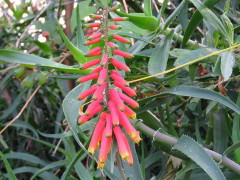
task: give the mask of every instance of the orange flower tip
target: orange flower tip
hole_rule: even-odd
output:
[[[118,3],[117,5],[111,8],[110,7],[110,11],[115,11],[121,7],[120,3],[119,5]]]
[[[114,20],[112,21],[126,21],[130,18],[126,17],[116,17],[112,19]]]
[[[128,135],[132,138],[135,138],[136,137],[136,133],[134,132],[133,132]]]

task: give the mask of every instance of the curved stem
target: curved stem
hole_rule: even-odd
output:
[[[159,132],[152,129],[147,126],[139,121],[136,120],[132,120],[133,123],[138,130],[142,132],[148,136],[153,138],[160,143],[164,144],[165,145],[167,144],[173,146],[177,143],[178,139],[172,137]],[[224,157],[220,154],[216,152],[206,148],[203,149],[216,161],[219,162],[221,162],[222,165],[228,168],[238,174],[240,174],[240,165],[235,162],[229,158],[226,157],[222,158]]]

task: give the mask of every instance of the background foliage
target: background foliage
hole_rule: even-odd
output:
[[[83,54],[89,49],[83,45],[85,29],[80,28],[88,15],[97,12],[97,7],[113,3],[107,0],[99,1],[46,1],[42,0],[30,1],[24,0],[14,2],[7,0],[0,2],[0,80],[0,125],[1,129],[0,142],[0,179],[105,179],[156,179],[166,180],[171,179],[212,179],[219,180],[224,179],[235,180],[240,179],[240,133],[240,107],[239,84],[240,2],[236,0],[207,0],[202,2],[198,0],[177,0],[151,1],[127,0],[127,8],[122,6],[123,11],[110,14],[112,17],[119,16],[129,17],[129,22],[120,22],[123,28],[117,34],[134,39],[131,48],[119,43],[120,49],[125,50],[135,55],[133,60],[124,60],[131,69],[131,73],[124,76],[137,91],[137,99],[141,107],[137,110],[137,120],[133,120],[133,124],[141,133],[142,140],[138,146],[131,144],[134,154],[134,164],[131,168],[123,161],[123,171],[114,162],[116,149],[112,150],[109,161],[103,171],[96,168],[95,157],[88,156],[86,149],[96,118],[81,126],[77,126],[78,109],[81,103],[76,99],[80,92],[89,87],[89,83],[75,86],[75,80],[80,77],[90,72],[78,70],[79,64],[89,61]],[[153,78],[145,78],[152,74]],[[8,122],[14,122],[8,127]]]

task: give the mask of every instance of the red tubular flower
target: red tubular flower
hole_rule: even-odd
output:
[[[98,160],[98,167],[96,168],[103,168],[105,165],[107,158],[109,152],[111,147],[112,137],[106,137],[106,129],[105,129],[102,135],[102,138],[100,150]]]
[[[113,125],[112,121],[111,116],[109,113],[106,118],[106,137],[108,137],[108,138],[112,136],[112,123]]]
[[[99,59],[95,59],[93,60],[88,62],[81,65],[80,68],[81,69],[86,69],[95,65],[99,64],[101,60]]]
[[[102,15],[98,15],[92,14],[88,16],[91,18],[96,19],[102,19]]]
[[[110,98],[113,102],[114,101],[117,107],[120,111],[125,111],[125,106],[123,102],[120,98],[117,91],[115,89],[111,89],[109,90]]]
[[[131,59],[134,57],[132,54],[122,51],[118,50],[119,49],[114,49],[113,52],[116,56],[117,55],[122,56],[126,58]]]
[[[121,36],[117,35],[113,35],[113,37],[114,39],[124,43],[130,44],[130,41],[128,39],[124,38]]]
[[[129,121],[129,120],[126,116],[124,112],[118,112],[120,125],[124,126],[123,127],[129,135],[132,139],[133,138],[136,137],[138,133],[134,127],[133,127]]]
[[[118,113],[116,112],[118,112],[115,104],[111,99],[108,103],[108,107],[111,113],[112,121],[113,125],[115,126],[119,125],[119,120]]]
[[[100,86],[104,83],[108,74],[108,72],[106,68],[103,68],[100,72],[99,78],[98,79],[97,84]]]
[[[98,67],[91,71],[91,73],[96,73],[100,72],[103,68],[103,66],[98,66]]]
[[[93,73],[82,77],[77,80],[81,83],[94,79],[97,79],[99,77],[99,73]]]
[[[130,18],[126,17],[115,17],[114,16],[113,21],[126,21]]]
[[[79,93],[78,99],[81,100],[94,93],[96,90],[98,86],[96,85],[94,85],[88,89],[80,94]]]
[[[130,146],[128,141],[127,138],[123,132],[123,138],[126,144],[129,155],[129,157],[127,159],[128,164],[131,166],[133,165],[133,158]]]
[[[129,86],[128,82],[125,80],[120,76],[119,76],[116,74],[112,72],[111,74],[111,78],[115,81],[116,81],[121,84],[125,86]]]
[[[139,104],[135,101],[124,94],[118,91],[118,93],[121,99],[132,107],[135,108],[139,108]]]
[[[115,11],[121,7],[121,5],[119,4],[115,6],[111,8],[110,7],[110,11]]]
[[[120,30],[122,27],[123,26],[117,25],[110,25],[109,28],[113,30]]]
[[[100,51],[98,52],[91,54],[93,55],[91,55],[87,57],[98,56],[102,54],[102,52]]]
[[[129,87],[124,86],[121,84],[115,81],[114,80],[114,85],[117,87],[121,89],[130,96],[132,97],[136,96],[136,92],[132,89]]]
[[[115,126],[113,129],[114,133],[115,136],[117,141],[118,147],[119,152],[123,160],[127,160],[129,156],[129,154],[126,144],[124,140],[123,134],[119,126]]]
[[[102,33],[98,32],[99,33],[95,33],[89,36],[88,38],[89,40],[93,40],[99,38],[103,37],[102,36]]]
[[[89,51],[85,53],[85,56],[89,57],[92,56],[92,55],[97,53],[101,51],[101,48],[99,47],[95,47],[97,48],[94,48]]]
[[[125,111],[124,112],[128,117],[132,119],[136,119],[136,113],[131,109],[127,106],[125,104]]]
[[[101,61],[101,65],[103,65],[103,66],[107,64],[108,62],[108,55],[106,54],[104,54]]]
[[[107,44],[110,48],[115,49],[119,48],[120,47],[116,44],[112,42],[108,42]]]
[[[121,77],[123,76],[118,72],[116,70],[112,70],[112,72],[111,73]]]
[[[89,28],[92,27],[90,28],[95,27],[100,27],[101,23],[90,23],[88,24],[84,24],[83,27]]]
[[[102,105],[100,105],[94,109],[89,116],[83,115],[78,119],[78,122],[81,124],[83,124],[93,117],[95,114],[99,113],[102,109]]]
[[[95,152],[97,148],[99,143],[101,140],[101,136],[100,136],[103,132],[106,122],[103,118],[102,120],[101,117],[104,112],[100,115],[100,118],[96,125],[92,136],[91,139],[88,150],[88,152],[92,154],[92,156]]]
[[[106,85],[104,82],[102,85],[98,87],[96,91],[94,93],[92,97],[93,100],[96,100],[102,98],[103,95],[102,94],[106,86]]]
[[[121,70],[123,70],[127,72],[130,72],[130,70],[128,66],[121,62],[116,60],[117,59],[111,58],[110,61],[116,69]]]
[[[99,104],[102,100],[103,99],[99,99],[96,101],[92,101],[94,102],[90,103],[84,114],[87,116],[89,116],[94,110],[96,108],[99,106],[102,106]]]
[[[102,39],[98,38],[91,41],[88,41],[84,42],[84,45],[87,46],[94,44],[95,44],[101,41],[101,40]]]

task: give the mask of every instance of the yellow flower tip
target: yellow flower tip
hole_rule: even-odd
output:
[[[113,126],[118,126],[120,124],[118,123],[114,123]]]
[[[113,135],[110,134],[106,134],[106,137],[109,138]]]
[[[127,160],[129,156],[129,153],[127,152],[123,153],[120,154],[123,160]]]
[[[142,140],[139,136],[139,138],[134,138],[132,139],[135,143],[140,144],[138,143]]]
[[[88,152],[93,155],[95,153],[95,149],[94,148],[90,148],[89,147]]]
[[[131,119],[136,119],[136,114],[133,114],[131,117]]]
[[[134,132],[133,132],[129,134],[131,138],[132,138],[136,137],[136,133]]]
[[[120,108],[120,111],[123,112],[125,111],[125,108]]]
[[[97,168],[99,169],[103,169],[105,165],[105,163],[98,162],[98,164]]]

